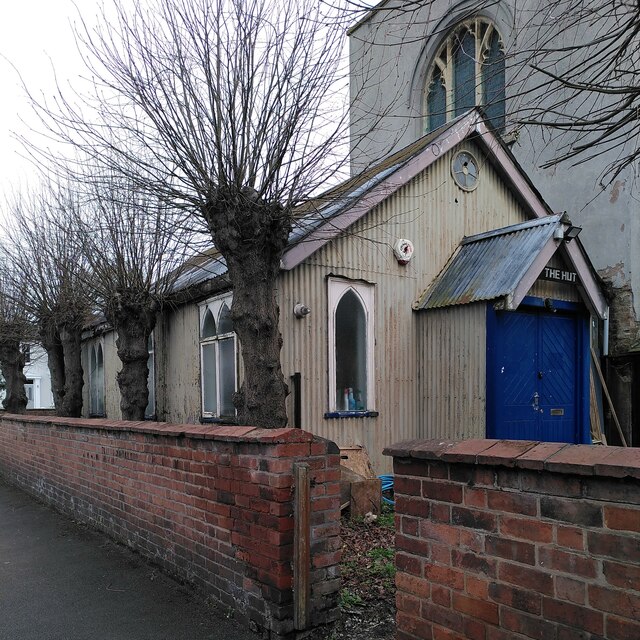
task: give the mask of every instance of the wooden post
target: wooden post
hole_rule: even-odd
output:
[[[310,490],[309,467],[308,463],[294,463],[294,540],[293,573],[294,621],[295,630],[305,630],[309,624],[310,602],[310,569],[311,563],[310,542]]]

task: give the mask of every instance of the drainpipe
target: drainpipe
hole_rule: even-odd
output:
[[[607,307],[605,316],[604,320],[603,333],[603,356],[608,356],[609,352],[609,307]]]

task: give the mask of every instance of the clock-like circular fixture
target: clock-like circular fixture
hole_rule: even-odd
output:
[[[479,163],[473,154],[468,151],[459,151],[454,156],[451,163],[451,172],[455,182],[461,188],[466,191],[471,191],[477,188],[479,172]]]

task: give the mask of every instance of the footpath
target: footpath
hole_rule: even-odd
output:
[[[100,534],[67,519],[0,479],[0,640],[256,640],[257,636],[226,618],[220,610],[206,604],[188,589],[163,574],[137,555]]]

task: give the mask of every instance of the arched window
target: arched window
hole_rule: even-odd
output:
[[[104,361],[102,344],[98,342],[89,346],[90,353],[89,357],[90,361],[89,379],[90,395],[90,415],[95,416],[105,416],[104,397]]]
[[[148,403],[145,412],[145,418],[152,418],[156,416],[155,397],[155,362],[154,339],[153,332],[148,339],[148,360],[147,364],[148,368],[148,377],[147,381],[148,393]]]
[[[330,368],[330,410],[339,412],[370,411],[373,407],[373,285],[330,278],[329,282]]]
[[[234,332],[230,309],[231,299],[229,294],[209,301],[201,308],[201,375],[202,405],[203,417],[226,417],[235,415],[235,408],[233,404],[233,396],[237,387],[236,350],[236,336]]]
[[[493,24],[484,18],[479,17],[465,22],[455,28],[439,49],[428,73],[425,91],[426,130],[431,131],[442,125],[447,121],[478,105],[482,105],[492,125],[499,130],[503,130],[505,123],[505,59],[501,37]]]

